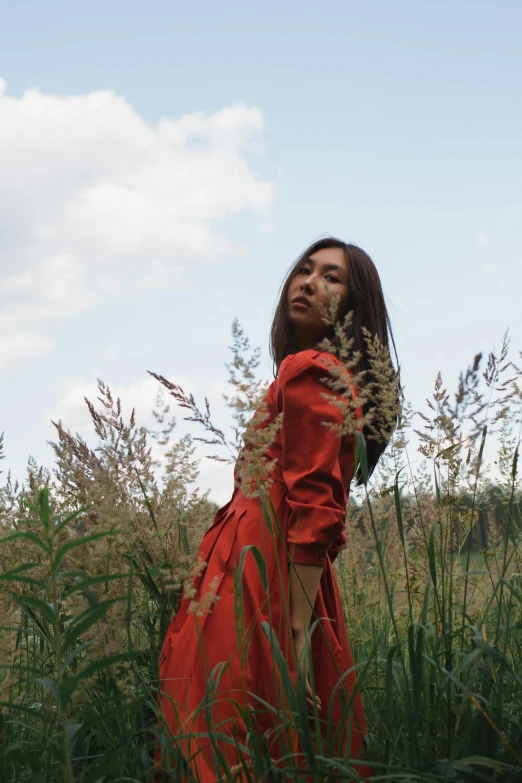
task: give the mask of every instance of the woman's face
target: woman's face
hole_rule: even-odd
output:
[[[329,298],[328,294],[341,297],[336,318],[345,312],[348,299],[348,267],[344,252],[340,247],[322,248],[301,262],[289,284],[287,304],[290,321],[294,329],[298,350],[305,350],[312,347],[330,331],[331,327],[323,322],[318,305],[322,305],[328,313]],[[295,302],[296,298],[303,298],[308,303]]]

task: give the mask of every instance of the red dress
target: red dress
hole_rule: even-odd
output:
[[[275,663],[266,624],[270,625],[287,664],[291,680],[296,683],[296,670],[288,614],[289,557],[295,563],[324,566],[312,619],[321,618],[312,636],[312,664],[316,691],[323,703],[319,715],[325,739],[329,701],[333,694],[332,726],[338,728],[342,719],[340,689],[348,702],[357,682],[339,591],[331,563],[346,542],[345,513],[349,488],[354,471],[355,440],[352,434],[341,437],[320,422],[342,422],[342,410],[321,395],[334,393],[319,379],[328,377],[327,365],[342,363],[328,353],[310,349],[286,356],[265,397],[268,415],[262,426],[267,426],[281,413],[279,430],[264,451],[267,461],[273,460],[267,498],[272,510],[263,512],[260,499],[236,486],[230,501],[218,511],[202,541],[198,557],[208,565],[193,580],[194,601],[218,598],[206,615],[191,610],[191,597],[183,598],[167,632],[160,657],[160,712],[175,736],[188,738],[177,742],[197,779],[205,783],[214,783],[224,772],[216,769],[210,739],[196,735],[210,731],[231,766],[239,763],[235,743],[248,746],[248,731],[243,715],[248,711],[257,732],[267,732],[268,751],[273,760],[293,752],[302,755],[296,731],[277,732],[278,716],[286,708],[280,689],[280,670]],[[345,753],[352,758],[363,758],[362,739],[367,731],[359,690],[354,693],[352,718],[346,721],[334,746],[336,756]],[[204,698],[209,677],[221,673],[210,700],[211,708],[197,708]],[[266,571],[262,578],[253,550],[244,547],[256,547],[262,555]],[[239,612],[238,568],[242,558],[242,606]],[[369,767],[357,767],[360,776],[370,776]],[[235,479],[240,480],[236,462]],[[174,779],[184,780],[179,771]],[[305,758],[299,765],[308,766]]]

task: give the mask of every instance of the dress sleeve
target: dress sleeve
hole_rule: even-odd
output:
[[[278,410],[283,412],[281,427],[282,471],[288,492],[287,502],[291,510],[288,526],[287,541],[290,560],[294,563],[320,565],[326,560],[328,549],[344,532],[347,495],[343,483],[339,461],[341,437],[322,424],[326,422],[342,423],[343,415],[341,408],[321,395],[335,393],[320,379],[330,377],[323,357],[335,361],[329,354],[307,350],[285,358],[280,367],[278,378]]]

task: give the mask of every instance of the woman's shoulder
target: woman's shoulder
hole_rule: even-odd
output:
[[[315,374],[318,372],[326,373],[330,367],[343,365],[338,357],[331,353],[315,349],[307,349],[294,354],[290,354],[284,358],[280,365],[277,380],[281,383],[285,383],[292,378],[303,373],[310,373]]]

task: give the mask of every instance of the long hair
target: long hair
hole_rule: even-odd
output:
[[[351,311],[353,315],[351,322],[345,332],[346,339],[353,340],[353,353],[360,352],[361,358],[356,372],[365,371],[360,387],[372,381],[372,372],[362,328],[367,329],[372,338],[377,337],[381,345],[390,351],[390,341],[393,346],[398,368],[399,364],[395,343],[379,276],[374,263],[368,254],[356,245],[347,243],[335,237],[326,237],[316,241],[307,248],[290,268],[283,282],[270,333],[270,354],[275,365],[275,376],[279,371],[280,364],[287,355],[298,352],[293,326],[290,321],[287,302],[289,285],[306,259],[311,255],[324,248],[340,248],[344,252],[348,269],[348,297],[344,312],[338,312],[336,319],[342,323],[346,314]],[[366,438],[368,475],[372,474],[389,441],[376,440],[369,437],[369,433],[366,428],[362,430]],[[358,465],[355,476],[356,481],[360,486],[363,482],[361,469]],[[365,415],[373,405],[368,399],[363,408]],[[396,389],[398,403],[402,395],[399,380]],[[393,364],[390,355],[390,364],[393,369]]]

